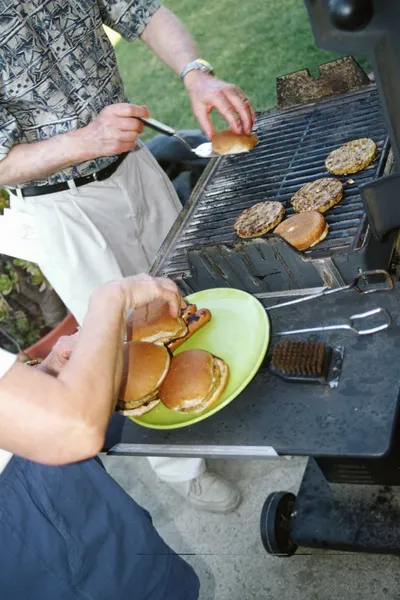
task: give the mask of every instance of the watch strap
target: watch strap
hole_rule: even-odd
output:
[[[180,74],[180,77],[182,81],[189,72],[193,70],[198,70],[202,71],[206,73],[213,74],[214,70],[211,64],[206,61],[202,59],[197,59],[185,65]]]

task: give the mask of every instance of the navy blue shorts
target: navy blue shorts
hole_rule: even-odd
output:
[[[10,600],[198,600],[199,582],[192,568],[169,548],[154,529],[149,514],[136,504],[106,472],[100,462],[95,459],[60,467],[44,466],[14,456],[0,476],[0,598]]]

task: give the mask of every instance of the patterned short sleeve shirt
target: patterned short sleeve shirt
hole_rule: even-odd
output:
[[[90,123],[106,105],[127,101],[117,67],[115,54],[102,25],[106,25],[118,32],[126,39],[132,41],[140,35],[160,4],[158,0],[0,0],[0,69],[1,77],[0,100],[0,160],[6,157],[13,145],[20,143],[32,143],[80,128]],[[103,157],[66,169],[40,181],[30,182],[26,185],[48,185],[89,174],[110,164],[116,157]]]

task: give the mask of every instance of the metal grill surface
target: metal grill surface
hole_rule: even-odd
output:
[[[259,114],[255,129],[260,142],[251,153],[238,156],[222,157],[210,164],[162,248],[154,266],[156,272],[171,276],[181,276],[188,272],[186,251],[216,244],[232,244],[238,240],[233,228],[234,221],[243,210],[260,201],[275,200],[282,202],[289,217],[293,212],[290,201],[294,193],[306,183],[321,177],[331,176],[327,171],[324,163],[328,153],[347,141],[363,137],[370,137],[378,144],[378,159],[367,169],[357,174],[339,177],[345,186],[344,199],[326,214],[330,229],[329,236],[311,252],[316,257],[330,255],[337,251],[353,251],[362,246],[367,228],[366,218],[358,187],[382,174],[386,160],[388,149],[387,133],[376,88],[371,86],[352,93],[310,105],[277,111],[273,110]]]

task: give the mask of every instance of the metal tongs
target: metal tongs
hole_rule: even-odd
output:
[[[352,315],[346,323],[309,328],[294,330],[277,332],[277,335],[281,335],[284,336],[297,334],[308,333],[323,332],[335,330],[349,330],[358,335],[366,335],[375,333],[387,329],[391,325],[392,321],[390,313],[385,309],[380,307],[361,314]],[[363,329],[355,326],[356,322],[379,314],[383,316],[384,321],[381,325],[377,325]]]
[[[344,323],[287,331],[277,332],[277,335],[292,335],[296,334],[322,332],[336,330],[349,330],[358,335],[365,335],[372,334],[387,329],[391,325],[392,321],[391,314],[385,309],[380,307],[363,313],[353,315]],[[264,310],[269,311],[276,309],[293,305],[307,301],[352,289],[363,295],[392,290],[394,286],[393,280],[389,273],[383,270],[375,270],[360,273],[356,276],[352,283],[342,287],[336,288],[327,288],[318,293],[299,298],[268,307]],[[355,326],[356,322],[365,319],[376,316],[380,314],[383,318],[383,323],[362,329]],[[267,294],[256,294],[256,297],[261,298]]]
[[[163,123],[151,118],[148,119],[144,118],[138,118],[144,125],[158,132],[166,135],[172,137],[174,137],[181,141],[191,152],[195,153],[198,157],[203,158],[208,158],[217,157],[221,155],[212,151],[212,143],[208,142],[201,144],[195,148],[192,148],[188,142],[179,135],[176,130],[169,126]]]

